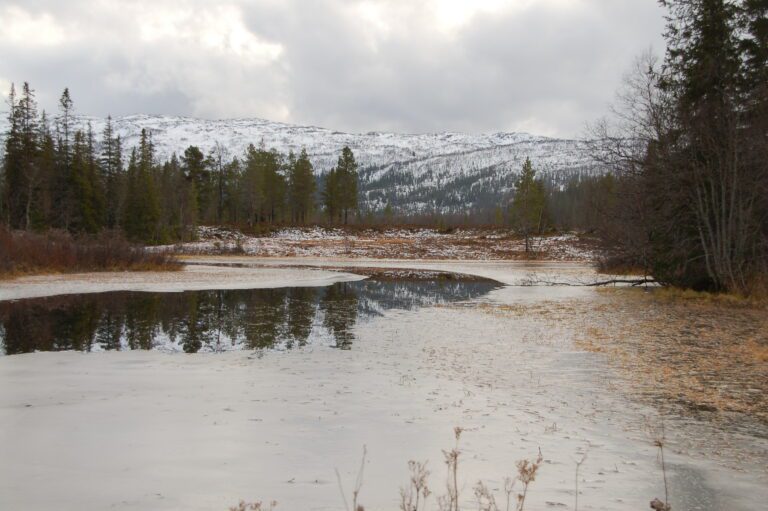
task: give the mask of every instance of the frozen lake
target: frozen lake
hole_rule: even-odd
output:
[[[15,285],[11,302],[0,302],[5,353],[0,361],[0,509],[145,509],[224,510],[241,500],[277,500],[280,509],[344,510],[334,469],[350,494],[365,444],[368,453],[360,501],[367,510],[398,509],[400,487],[408,483],[408,460],[429,461],[430,509],[437,509],[435,495],[445,494],[446,472],[442,450],[453,448],[453,427],[465,428],[459,447],[459,484],[463,509],[478,508],[472,487],[482,479],[503,504],[503,478],[516,475],[515,461],[542,453],[544,461],[526,499],[526,509],[574,509],[576,461],[587,455],[579,473],[579,509],[646,510],[651,499],[664,496],[662,471],[647,425],[665,424],[667,473],[672,509],[755,510],[768,499],[767,444],[765,436],[735,432],[716,423],[674,415],[623,392],[624,381],[602,355],[578,349],[575,342],[582,318],[553,318],[548,312],[597,299],[597,291],[582,287],[516,287],[530,273],[554,272],[573,280],[590,272],[585,266],[514,263],[409,263],[415,267],[480,275],[508,285],[485,281],[360,281],[353,275],[278,266],[298,264],[294,261],[251,261],[255,268],[197,269],[174,276],[103,277],[89,296],[86,277],[61,277],[51,289],[61,296],[44,298],[44,279]],[[71,327],[85,310],[96,316],[74,336]],[[145,333],[135,338],[149,341],[131,345],[130,327]],[[93,333],[109,331],[112,344]],[[408,263],[376,262],[380,266],[402,266]],[[523,314],[500,313],[525,307]],[[339,261],[313,262],[336,267]]]
[[[267,349],[289,349],[320,345],[352,349],[355,325],[383,315],[393,309],[411,310],[415,308],[468,300],[479,297],[499,287],[498,283],[488,280],[367,280],[340,282],[323,287],[289,287],[270,289],[197,290],[172,293],[145,291],[119,291],[34,298],[0,302],[0,354],[12,355],[42,351],[160,350],[170,352],[179,351],[188,353]]]

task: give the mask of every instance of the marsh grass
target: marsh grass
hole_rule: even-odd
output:
[[[594,300],[576,299],[513,304],[481,303],[473,306],[473,310],[514,322],[522,321],[523,328],[532,323],[550,328],[562,328],[567,334],[572,333],[573,344],[578,350],[596,353],[618,370],[615,390],[632,395],[646,402],[671,404],[677,413],[698,417],[705,413],[709,419],[733,423],[745,414],[763,424],[768,423],[768,312],[752,299],[662,288],[648,289],[612,288],[598,289]],[[448,304],[441,307],[459,309],[462,304]]]
[[[705,292],[669,287],[661,287],[653,290],[652,296],[662,303],[685,303],[704,306],[709,305],[732,307],[763,308],[768,308],[768,294],[762,293],[756,293],[748,297],[730,293],[719,293]]]

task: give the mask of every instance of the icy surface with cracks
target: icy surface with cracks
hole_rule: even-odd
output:
[[[40,353],[0,358],[0,509],[146,509],[223,510],[241,500],[278,500],[279,509],[343,510],[334,469],[338,467],[346,490],[350,493],[365,444],[369,454],[359,500],[367,510],[398,509],[398,489],[408,481],[407,460],[429,460],[430,487],[437,495],[445,492],[445,467],[441,450],[453,447],[453,427],[466,428],[460,443],[459,481],[463,509],[476,509],[472,488],[480,478],[492,489],[501,490],[504,476],[514,475],[516,460],[535,457],[540,447],[545,460],[526,500],[526,509],[573,509],[575,464],[585,451],[588,457],[580,470],[579,509],[638,510],[664,493],[657,453],[643,426],[645,417],[658,418],[658,411],[630,400],[612,386],[612,372],[600,356],[573,347],[574,324],[549,322],[535,317],[509,317],[487,314],[483,306],[593,298],[592,289],[560,287],[513,287],[533,272],[552,272],[576,280],[590,274],[587,267],[574,264],[514,263],[376,262],[384,266],[448,270],[485,276],[512,285],[460,305],[393,311],[357,327],[355,349],[343,351],[320,347],[284,352],[171,355],[156,352]],[[666,454],[672,509],[758,510],[768,497],[764,438],[740,437],[670,421]],[[741,456],[735,465],[722,463],[717,455],[679,449],[674,438],[681,437],[706,445],[722,435]],[[331,267],[353,264],[345,261],[313,261]],[[297,265],[297,260],[269,261],[269,265]],[[434,494],[428,506],[436,510]]]

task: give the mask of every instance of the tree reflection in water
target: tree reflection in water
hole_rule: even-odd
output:
[[[355,340],[353,329],[356,323],[382,314],[390,309],[411,309],[422,306],[470,299],[485,294],[498,286],[489,281],[388,281],[366,280],[357,282],[340,283],[324,288],[301,288],[195,291],[176,293],[119,292],[62,296],[0,302],[0,351],[9,355],[36,351],[168,349],[188,352],[267,348],[292,349],[306,345],[313,332],[332,337],[334,347],[350,350]]]

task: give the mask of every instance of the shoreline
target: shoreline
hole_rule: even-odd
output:
[[[563,261],[495,261],[378,259],[358,258],[284,257],[265,258],[249,256],[184,256],[180,260],[184,266],[180,271],[62,273],[26,276],[0,282],[0,301],[72,294],[118,291],[140,291],[173,292],[218,289],[246,289],[327,286],[337,282],[361,280],[367,277],[365,270],[375,273],[384,270],[448,273],[492,280],[504,285],[519,285],[539,271],[555,271],[559,274],[572,275],[574,279],[582,278],[595,272],[588,264]]]

